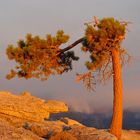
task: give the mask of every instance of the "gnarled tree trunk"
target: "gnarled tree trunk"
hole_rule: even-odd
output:
[[[119,54],[119,50],[115,49],[113,49],[112,52],[112,56],[113,72],[114,72],[113,75],[114,96],[113,107],[113,113],[112,120],[110,128],[110,133],[111,133],[117,137],[118,139],[119,140],[121,138],[122,124],[123,113],[122,100],[122,82],[121,69],[120,58]]]

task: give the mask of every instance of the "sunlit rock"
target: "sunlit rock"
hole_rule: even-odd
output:
[[[73,135],[79,140],[117,140],[117,138],[105,130],[99,130],[94,128],[82,126],[73,126],[68,132]]]
[[[64,138],[72,140],[116,140],[118,139],[107,131],[109,130],[103,129],[98,129],[90,127],[87,127],[76,121],[68,118],[67,117],[61,118],[58,120],[52,121],[46,120],[49,118],[49,114],[54,113],[64,112],[68,111],[68,108],[66,104],[62,102],[54,100],[45,101],[45,100],[32,96],[29,92],[24,92],[20,95],[14,95],[9,92],[3,91],[1,91],[0,94],[0,140],[42,140],[44,139],[49,140],[47,139],[54,140],[59,140],[59,139],[63,140]],[[120,140],[140,140],[140,131],[128,130],[123,130],[122,132],[122,136]]]
[[[48,100],[45,105],[46,110],[50,113],[54,113],[67,112],[68,111],[68,107],[67,106],[64,102],[55,100]]]
[[[23,128],[17,128],[11,125],[6,121],[0,119],[0,140],[42,140],[44,139],[40,137],[30,131]]]
[[[122,135],[121,140],[140,140],[140,131],[134,130],[123,130],[123,131]]]
[[[57,134],[53,136],[48,140],[79,140],[71,134],[67,132],[64,131],[64,132],[57,133]]]
[[[68,125],[69,126],[75,125],[84,126],[82,124],[78,122],[67,117],[63,117],[65,118],[60,118],[60,122],[61,121]]]
[[[43,121],[44,119],[48,119],[51,112],[52,113],[67,112],[68,110],[68,108],[66,104],[62,102],[53,100],[47,102],[44,100],[33,96],[32,97],[30,93],[26,92],[24,92],[20,95],[14,95],[9,92],[1,91],[0,92],[0,114],[5,114],[10,116],[14,116],[20,118],[37,122]]]

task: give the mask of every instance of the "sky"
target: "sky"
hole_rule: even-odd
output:
[[[94,15],[99,18],[109,17],[113,17],[119,20],[123,21],[127,21],[131,22],[128,27],[128,31],[125,39],[122,46],[125,47],[132,57],[130,64],[123,67],[123,95],[124,109],[128,109],[135,110],[140,108],[140,101],[139,103],[140,95],[140,48],[139,44],[140,36],[140,0],[72,0],[13,0],[0,0],[0,90],[9,91],[15,94],[19,94],[24,91],[29,91],[33,95],[42,98],[46,100],[52,99],[61,100],[68,104],[71,108],[75,111],[90,113],[97,111],[100,112],[111,110],[112,108],[113,97],[112,80],[111,80],[104,85],[97,85],[95,91],[90,93],[86,90],[82,84],[77,84],[75,81],[75,75],[77,72],[81,73],[86,71],[86,67],[84,66],[84,62],[89,58],[85,54],[80,51],[80,44],[75,49],[76,55],[80,55],[80,60],[73,65],[74,69],[70,72],[63,74],[63,76],[52,76],[46,81],[40,81],[36,79],[24,80],[26,79],[18,79],[6,80],[5,76],[15,64],[14,62],[8,60],[5,52],[8,44],[16,44],[19,39],[23,39],[27,33],[31,33],[33,35],[39,35],[43,38],[47,34],[51,33],[53,36],[60,29],[64,30],[66,34],[69,34],[71,38],[67,44],[62,46],[62,48],[65,47],[84,35],[85,28],[84,23],[87,22],[92,21]]]

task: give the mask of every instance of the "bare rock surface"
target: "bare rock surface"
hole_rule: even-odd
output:
[[[42,140],[44,139],[40,137],[28,130],[21,128],[17,128],[11,125],[7,122],[3,120],[0,119],[0,140]]]
[[[22,128],[34,133],[35,134],[39,136],[39,137],[48,138],[55,134],[63,131],[65,127],[66,129],[68,126],[64,123],[63,122],[58,120],[59,121],[48,121],[36,122],[23,119],[13,116],[6,115],[4,114],[0,114],[0,119],[12,126],[14,126],[16,128]]]
[[[67,112],[68,110],[68,109],[67,105],[63,102],[55,100],[48,100],[46,103],[46,108],[49,113],[54,113]]]
[[[58,101],[52,100],[47,102],[44,100],[30,95],[30,93],[26,92],[24,92],[20,95],[14,95],[9,92],[1,91],[0,92],[0,113],[2,114],[6,114],[10,116],[14,116],[20,118],[30,120],[37,122],[43,121],[46,117],[47,120],[49,118],[49,114],[52,113],[67,112],[68,110],[68,108],[65,103]]]
[[[69,133],[64,131],[64,132],[57,133],[57,134],[53,136],[48,140],[78,140],[78,139]]]
[[[4,121],[1,122],[5,123],[5,122],[12,126],[9,127],[21,129],[23,130],[24,128],[26,131],[23,131],[24,134],[24,132],[27,134],[27,130],[29,133],[33,133],[39,137],[41,138],[45,138],[50,139],[53,137],[53,139],[56,139],[57,135],[60,139],[65,133],[62,132],[67,132],[72,136],[78,140],[116,140],[116,137],[112,135],[106,130],[100,130],[95,128],[89,127],[87,127],[75,121],[68,118],[64,118],[66,119],[65,121],[61,119],[56,121],[47,121],[37,122],[26,120],[20,119],[22,118],[13,117],[3,114],[4,115],[0,114],[0,119]],[[128,130],[123,130],[122,136],[121,140],[140,140],[140,131]],[[73,122],[75,123],[68,123],[69,120]],[[5,131],[5,135],[7,132],[7,134],[10,132]],[[6,128],[8,128],[7,125],[6,123]],[[5,125],[4,123],[3,125]],[[0,127],[1,129],[1,125]],[[19,134],[19,131],[18,132]]]
[[[41,137],[48,138],[49,138],[53,135],[63,131],[65,127],[69,127],[67,126],[62,122],[60,121],[45,121],[47,122],[37,123],[30,123],[28,126],[29,130]]]
[[[73,120],[68,118],[64,118],[67,119],[65,120],[66,122],[64,122],[63,123],[62,118],[59,120],[53,121],[49,121],[35,122],[15,117],[6,115],[4,114],[0,114],[0,118],[4,120],[5,121],[10,122],[8,123],[14,126],[14,127],[21,128],[21,127],[26,129],[29,130],[34,133],[40,137],[46,138],[50,138],[51,136],[61,132],[69,130],[74,126],[85,126],[81,124],[76,121]],[[68,120],[72,122],[73,123],[66,123],[68,122],[66,120]]]
[[[123,130],[123,131],[122,135],[121,140],[140,140],[140,131],[128,130]]]
[[[108,130],[99,130],[94,128],[82,126],[73,126],[71,130],[67,131],[74,136],[79,140],[117,140],[117,138],[108,132],[106,131]]]
[[[68,131],[68,130],[72,129],[73,126],[85,126],[80,123],[74,120],[67,118],[63,118],[64,119],[66,120],[64,121],[63,122],[61,117],[61,119],[60,120],[54,121],[46,121],[39,123],[29,123],[28,126],[29,130],[30,130],[41,137],[50,138],[51,136],[64,131]]]
[[[59,101],[51,100],[46,102],[45,100],[32,96],[28,92],[24,92],[20,95],[12,95],[10,92],[0,91],[0,140],[46,140],[50,139],[51,140],[84,140],[116,140],[118,139],[107,131],[109,130],[101,130],[90,127],[87,127],[83,125],[76,121],[66,117],[64,118],[60,118],[60,120],[53,121],[45,120],[50,117],[49,116],[50,113],[55,113],[64,112],[68,111],[68,108],[65,103]],[[122,136],[121,140],[140,140],[140,131],[128,130],[123,130]]]
[[[68,125],[69,126],[77,125],[80,126],[85,126],[80,123],[74,120],[67,117],[63,117],[65,118],[60,118],[60,122],[61,121]]]

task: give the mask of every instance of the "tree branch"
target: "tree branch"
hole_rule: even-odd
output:
[[[84,36],[83,38],[81,38],[76,41],[70,45],[65,48],[60,50],[59,53],[59,54],[69,50],[71,49],[80,43],[84,40]]]

